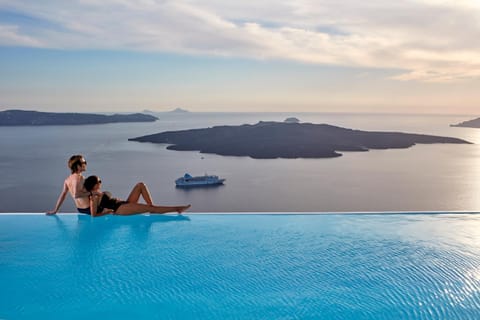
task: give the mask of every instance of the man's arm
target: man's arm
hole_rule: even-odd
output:
[[[64,182],[63,189],[59,196],[55,206],[55,209],[47,212],[47,215],[52,215],[57,213],[62,205],[68,192],[68,187],[66,183],[67,182]]]

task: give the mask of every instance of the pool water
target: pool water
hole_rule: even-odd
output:
[[[0,215],[0,319],[85,319],[89,318],[142,319],[480,319],[480,214],[386,214],[364,215],[346,214],[238,215],[226,214],[206,215],[192,214],[183,216],[108,216],[96,218],[80,215]]]

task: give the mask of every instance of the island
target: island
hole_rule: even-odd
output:
[[[476,128],[480,128],[480,118],[476,118],[476,119],[465,121],[458,124],[452,124],[451,127],[461,127]]]
[[[341,151],[360,151],[364,152],[373,149],[407,148],[417,144],[447,143],[458,144],[470,144],[470,142],[456,138],[417,134],[412,134],[396,132],[374,132],[355,130],[324,124],[272,122],[260,122],[253,125],[248,124],[237,126],[217,126],[209,128],[174,131],[170,131],[128,139],[132,141],[157,143],[170,145],[166,149],[182,151],[197,151],[227,156],[246,156],[259,159],[290,158],[329,158],[342,156]]]
[[[146,109],[142,110],[144,114],[157,115],[171,114],[176,115],[180,115],[192,113],[190,111],[185,109],[179,108],[175,108],[175,109],[168,111],[157,111]]]
[[[294,117],[289,117],[285,119],[284,122],[287,123],[300,123],[300,120],[298,118]]]
[[[152,122],[159,119],[155,116],[138,113],[132,114],[119,114],[109,115],[85,113],[64,113],[44,112],[21,110],[8,110],[0,112],[0,126],[35,126],[58,125],[76,125],[99,124],[133,122]]]
[[[169,112],[172,113],[189,113],[191,112],[185,109],[179,108],[177,108]]]

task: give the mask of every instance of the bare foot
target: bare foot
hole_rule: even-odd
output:
[[[180,206],[176,207],[177,214],[178,213],[180,214],[187,210],[192,206],[190,204],[186,206]]]

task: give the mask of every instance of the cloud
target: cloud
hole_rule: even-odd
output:
[[[38,40],[27,35],[21,34],[18,26],[14,25],[4,25],[0,24],[0,46],[17,46],[38,47],[42,47],[42,42]]]
[[[40,2],[24,0],[0,0],[0,12],[7,11],[33,17],[37,21],[47,21],[40,27],[23,24],[20,20],[17,25],[0,23],[0,45],[41,46],[66,49],[107,49],[169,52],[187,54],[217,55],[258,59],[282,59],[308,63],[399,70],[391,79],[405,81],[450,82],[480,77],[480,44],[477,40],[480,36],[480,2],[461,0],[417,0],[397,2],[382,0],[363,1],[305,0],[280,1],[266,0],[236,2],[216,0],[203,1],[135,0],[75,0],[71,1],[45,0]]]

